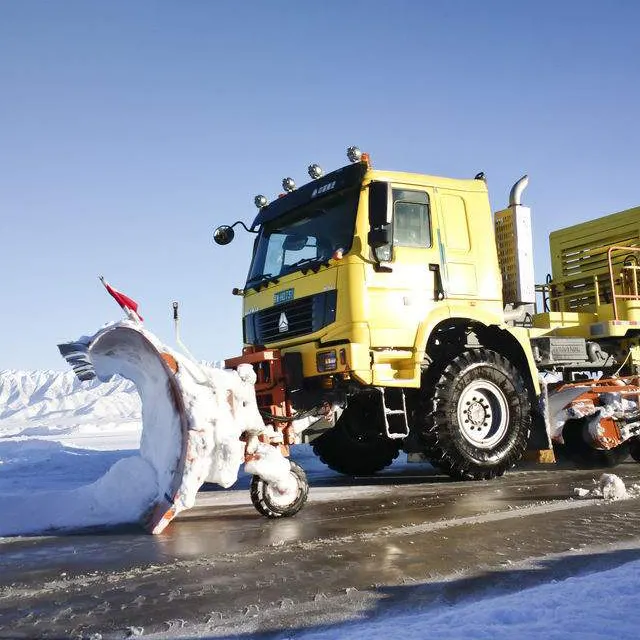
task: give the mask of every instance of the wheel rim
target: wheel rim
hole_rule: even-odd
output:
[[[285,487],[278,489],[271,483],[265,483],[264,493],[268,501],[273,505],[279,508],[285,508],[293,504],[297,500],[299,487],[297,477],[291,472],[288,477]]]
[[[462,436],[470,443],[476,447],[483,449],[489,449],[496,445],[504,436],[508,429],[509,421],[509,412],[507,400],[502,390],[492,382],[485,380],[477,380],[467,386],[460,396],[457,406],[457,417]]]

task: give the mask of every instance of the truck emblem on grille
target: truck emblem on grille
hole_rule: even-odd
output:
[[[287,318],[284,312],[283,311],[280,315],[278,326],[279,332],[282,333],[288,331],[289,327],[289,323]]]

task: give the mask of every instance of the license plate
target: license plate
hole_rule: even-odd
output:
[[[276,305],[291,301],[294,299],[294,289],[290,288],[279,292],[274,293],[274,305]]]

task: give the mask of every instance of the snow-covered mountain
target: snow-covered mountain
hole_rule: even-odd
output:
[[[64,428],[72,423],[76,425],[88,422],[104,421],[123,422],[140,419],[140,400],[134,385],[130,382],[121,378],[115,378],[110,382],[102,383],[97,380],[80,382],[72,371],[63,372],[53,371],[25,371],[5,370],[0,372],[0,436],[15,433],[17,427],[24,428],[26,424],[32,425],[45,424],[48,429]]]

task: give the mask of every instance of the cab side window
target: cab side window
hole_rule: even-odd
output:
[[[399,189],[393,189],[393,244],[397,246],[420,247],[428,247],[432,246],[429,205],[429,201],[427,193],[423,191]]]

